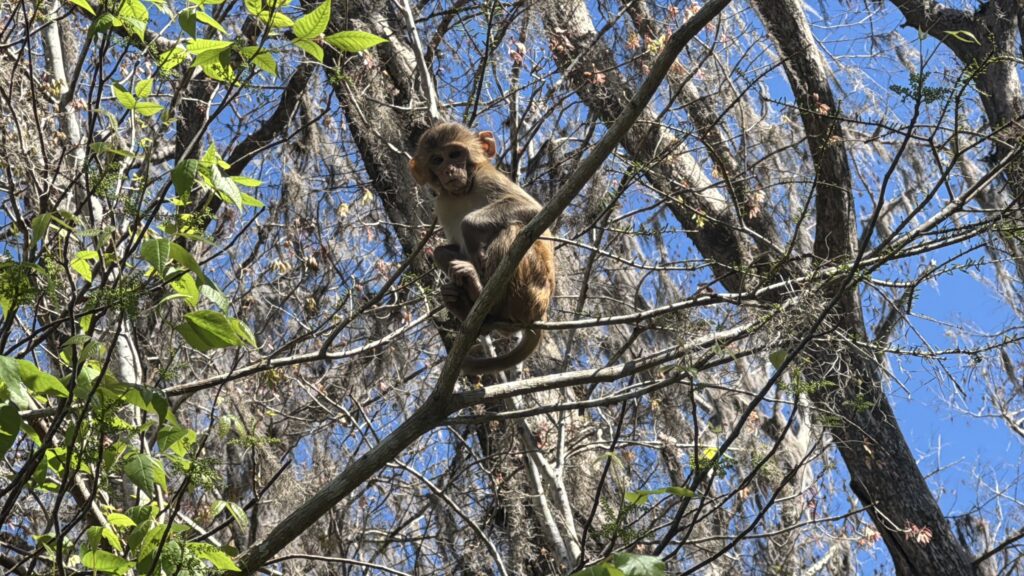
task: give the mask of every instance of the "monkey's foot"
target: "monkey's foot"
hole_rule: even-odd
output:
[[[442,300],[448,310],[462,322],[467,317],[473,301],[468,300],[462,288],[451,281],[442,285],[440,289]]]
[[[452,279],[452,283],[460,287],[464,290],[467,297],[472,302],[479,298],[482,291],[482,286],[476,269],[472,263],[464,260],[457,260],[450,263],[449,273]]]

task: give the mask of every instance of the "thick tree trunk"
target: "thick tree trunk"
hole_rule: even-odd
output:
[[[837,300],[823,322],[847,337],[816,341],[810,348],[811,366],[804,371],[815,374],[814,379],[836,384],[813,398],[818,409],[838,417],[832,431],[851,476],[854,491],[870,506],[870,514],[885,539],[899,574],[973,574],[969,555],[954,537],[911,454],[884,393],[876,361],[842,342],[865,342],[865,332],[855,288],[836,282],[830,296]],[[781,55],[801,113],[816,176],[815,200],[817,220],[814,254],[824,261],[852,260],[857,242],[848,162],[834,98],[829,87],[827,66],[815,47],[808,24],[796,2],[766,2],[761,13]],[[597,35],[583,0],[546,2],[543,17],[560,71],[588,106],[607,122],[626,102],[613,54]],[[647,139],[637,136],[623,142],[628,152],[647,169],[646,175],[684,205],[674,212],[684,218],[689,210],[708,210],[725,205],[677,188],[680,183],[691,186],[704,180],[689,162],[673,165],[681,157],[663,152],[655,164],[645,154]],[[705,257],[727,269],[744,265],[742,244],[727,227],[689,228],[688,232]],[[604,71],[605,85],[595,87],[582,72],[593,69]],[[730,289],[743,285],[728,275],[720,279]],[[730,222],[731,215],[719,209],[720,222]],[[644,130],[657,133],[657,124],[646,124]],[[674,172],[677,176],[670,179],[663,175]]]

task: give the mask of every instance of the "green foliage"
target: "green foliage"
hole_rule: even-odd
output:
[[[33,302],[38,294],[37,286],[35,281],[37,274],[44,270],[39,266],[32,263],[21,263],[10,261],[0,262],[0,307],[3,311],[4,319],[14,307]]]
[[[636,505],[641,505],[647,503],[651,495],[662,495],[669,494],[681,497],[691,497],[695,496],[693,491],[684,487],[671,486],[663,488],[646,490],[642,490],[634,492],[627,492],[624,497],[629,504]]]
[[[665,576],[666,567],[663,561],[653,556],[622,553],[616,553],[597,564],[572,574],[571,576]]]
[[[326,49],[355,54],[386,41],[366,32],[327,34],[333,7],[329,0],[307,10],[292,0],[247,0],[237,6],[257,24],[255,34],[237,37],[239,11],[220,0],[189,0],[174,4],[159,0],[69,0],[65,8],[89,22],[87,51],[101,45],[117,52],[99,75],[81,81],[61,108],[91,119],[84,155],[72,158],[65,133],[38,143],[55,147],[53,157],[61,159],[35,199],[18,198],[20,213],[0,262],[0,306],[5,321],[23,333],[24,342],[8,341],[11,356],[0,356],[0,453],[10,464],[27,463],[25,488],[52,500],[82,480],[101,496],[85,511],[89,522],[33,536],[42,556],[65,563],[53,570],[66,572],[198,575],[237,571],[232,550],[197,541],[191,528],[177,523],[159,499],[182,487],[213,493],[222,487],[222,462],[203,452],[198,433],[176,417],[170,401],[158,387],[194,368],[195,353],[258,344],[248,325],[233,314],[237,304],[216,286],[221,276],[196,257],[211,239],[210,226],[223,211],[210,208],[222,202],[232,215],[265,207],[254,192],[261,180],[241,174],[220,155],[229,145],[215,129],[209,129],[190,157],[167,160],[166,147],[192,118],[177,118],[182,89],[193,73],[226,85],[213,87],[225,101],[295,65],[294,59],[323,61]],[[175,348],[128,382],[117,368],[115,336],[123,326],[142,329],[174,325],[169,340],[139,351],[148,359],[159,345]],[[237,421],[224,441],[251,449],[280,441],[250,432]],[[216,499],[209,511],[246,528],[250,519],[238,503]],[[45,427],[25,412],[45,410]],[[100,502],[121,502],[134,496],[136,506],[110,506]],[[61,95],[55,88],[44,86],[57,102]],[[9,180],[24,177],[5,168]],[[222,413],[215,407],[210,421],[218,421]],[[96,90],[83,98],[85,83]]]
[[[183,322],[174,327],[183,336],[190,345],[200,351],[205,352],[213,349],[240,345],[244,343],[255,346],[255,339],[245,324],[239,321],[212,310],[203,310],[186,314]]]
[[[909,86],[891,85],[890,90],[899,95],[902,101],[919,101],[925,104],[929,104],[945,100],[952,93],[951,89],[944,87],[930,87],[925,85],[930,73],[911,73],[909,79]]]

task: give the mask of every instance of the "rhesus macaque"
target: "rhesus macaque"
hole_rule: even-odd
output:
[[[417,183],[430,186],[435,192],[435,212],[449,243],[434,250],[434,263],[448,274],[450,280],[440,290],[447,308],[461,320],[465,319],[485,284],[492,275],[520,229],[542,209],[541,204],[494,167],[489,160],[497,154],[495,140],[491,132],[474,133],[458,123],[446,123],[431,128],[421,137],[409,167]],[[555,286],[555,269],[552,242],[538,239],[517,266],[503,299],[489,314],[488,321],[530,325],[545,318]],[[541,331],[535,328],[526,328],[518,345],[507,354],[495,357],[467,357],[461,369],[465,374],[482,374],[505,370],[525,360],[540,343]]]

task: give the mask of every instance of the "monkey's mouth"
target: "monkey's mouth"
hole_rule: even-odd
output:
[[[451,193],[460,194],[467,192],[470,188],[468,179],[463,175],[455,175],[442,180],[442,184],[446,190]]]

